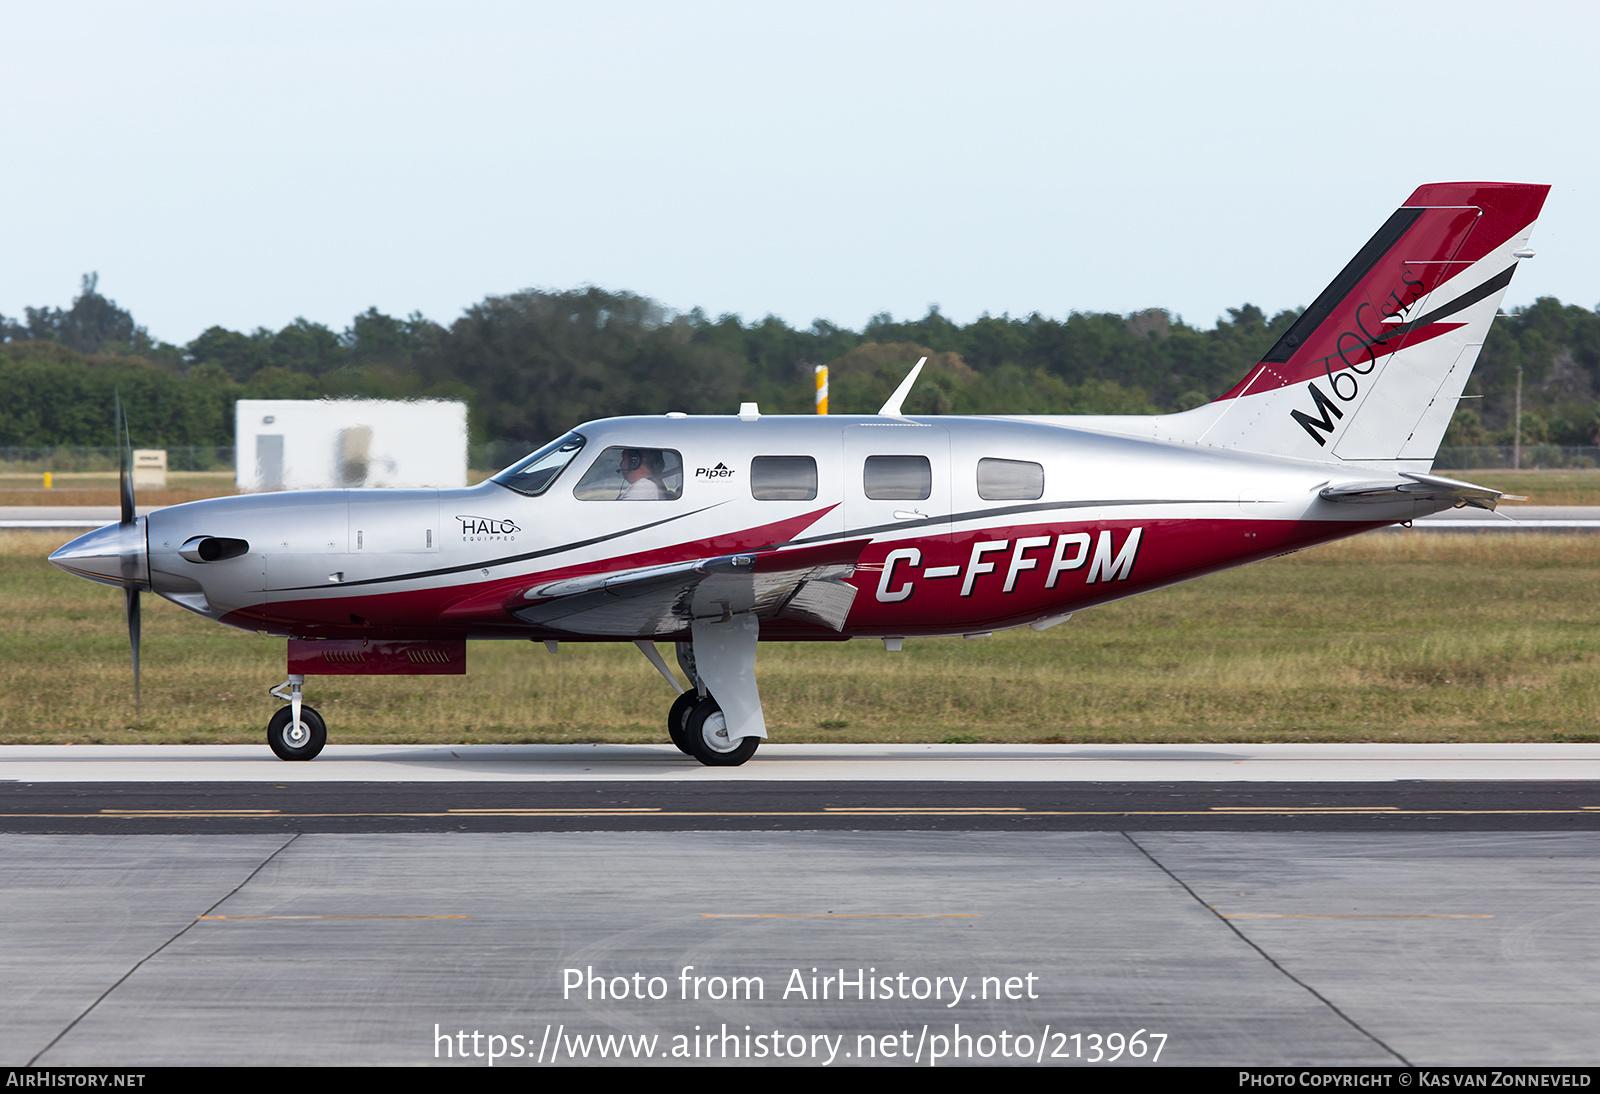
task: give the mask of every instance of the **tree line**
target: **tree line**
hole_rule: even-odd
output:
[[[453,398],[467,402],[473,438],[535,445],[585,420],[619,414],[730,413],[743,401],[758,401],[769,414],[811,410],[813,365],[828,364],[834,413],[873,413],[920,355],[931,359],[906,405],[907,413],[1159,413],[1198,406],[1230,388],[1295,320],[1293,309],[1269,316],[1247,303],[1202,329],[1158,308],[1129,315],[1074,312],[1065,317],[988,315],[961,325],[932,308],[918,320],[876,315],[857,332],[822,320],[798,329],[773,316],[747,323],[737,316],[673,311],[641,295],[587,288],[561,292],[531,290],[486,298],[446,325],[416,314],[400,319],[369,308],[341,332],[300,318],[279,330],[232,331],[215,325],[182,347],[159,341],[104,294],[91,273],[69,307],[28,307],[20,320],[0,316],[0,445],[111,445],[111,393],[120,392],[141,446],[232,445],[233,405],[238,398]],[[1600,444],[1600,313],[1546,297],[1494,323],[1468,391],[1474,398],[1457,413],[1446,444],[1510,443],[1518,368],[1522,371],[1523,443]]]

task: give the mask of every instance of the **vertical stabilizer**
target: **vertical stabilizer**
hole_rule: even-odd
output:
[[[1544,185],[1466,182],[1422,185],[1387,221],[1241,382],[1214,402],[1191,411],[1166,416],[1051,418],[1058,424],[1314,460],[1396,464],[1427,470],[1437,450],[1519,260],[1526,255],[1529,235],[1550,187]]]

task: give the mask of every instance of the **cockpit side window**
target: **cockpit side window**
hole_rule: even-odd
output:
[[[818,472],[815,458],[803,455],[790,456],[757,456],[752,459],[750,477],[752,496],[758,500],[815,500],[818,492]]]
[[[559,438],[492,477],[492,481],[527,496],[538,496],[544,493],[584,446],[585,438],[574,432]]]
[[[674,450],[645,447],[610,446],[604,449],[574,487],[574,497],[584,501],[671,501],[682,497],[683,467],[680,454]]]

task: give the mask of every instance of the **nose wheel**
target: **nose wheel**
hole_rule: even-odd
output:
[[[283,707],[275,713],[267,727],[268,745],[280,759],[288,761],[307,761],[318,755],[326,743],[326,726],[320,714],[312,708],[302,705],[296,721],[292,707]]]
[[[268,745],[280,759],[288,761],[308,761],[317,756],[326,744],[326,727],[320,713],[302,703],[303,675],[291,674],[284,684],[269,690],[274,697],[290,700],[290,705],[278,710],[269,722],[267,730]]]

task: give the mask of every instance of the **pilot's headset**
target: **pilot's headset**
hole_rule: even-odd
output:
[[[625,449],[623,454],[620,466],[624,473],[630,473],[640,468],[644,462],[644,454],[642,450],[634,449]]]

